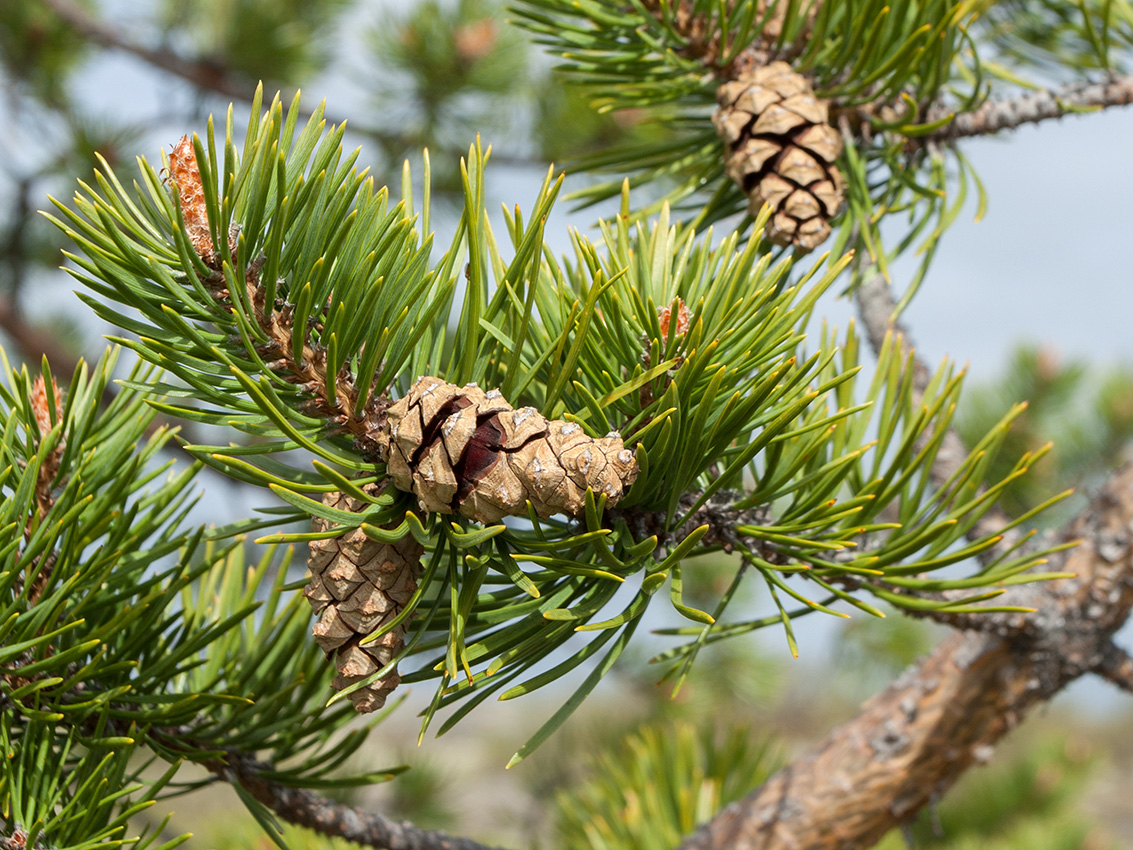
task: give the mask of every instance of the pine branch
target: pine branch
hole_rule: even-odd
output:
[[[348,367],[343,366],[332,383],[327,381],[327,349],[307,339],[300,352],[292,348],[293,314],[288,310],[277,310],[275,305],[267,305],[265,291],[260,280],[260,263],[256,262],[249,270],[245,279],[245,297],[252,308],[253,318],[269,341],[261,344],[259,353],[270,361],[275,371],[289,382],[308,388],[312,394],[306,409],[352,433],[362,450],[374,456],[373,433],[389,399],[373,388],[361,417],[353,414],[359,392],[354,376]],[[221,304],[231,305],[231,295],[223,285],[223,278],[202,281]],[[328,395],[327,387],[334,384],[335,396]]]
[[[211,91],[228,98],[249,102],[255,89],[254,81],[241,79],[219,64],[209,61],[186,59],[169,50],[150,48],[129,39],[116,29],[103,23],[69,0],[44,0],[44,4],[65,23],[85,38],[102,47],[128,53],[148,64],[182,79],[201,89]]]
[[[268,368],[286,381],[304,388],[310,394],[304,404],[306,409],[354,436],[363,452],[376,456],[373,434],[389,400],[375,387],[369,394],[362,415],[354,415],[360,392],[349,366],[341,366],[333,382],[327,380],[328,350],[304,333],[299,349],[295,348],[294,306],[270,297],[260,278],[267,258],[261,255],[250,263],[243,277],[244,303],[250,308],[248,318],[256,323],[264,338],[256,347],[257,354],[268,361]],[[203,286],[219,304],[231,309],[235,308],[234,297],[222,272],[222,259],[212,241],[200,169],[189,136],[184,136],[170,154],[170,177],[180,198],[183,215],[192,246],[211,273],[200,278]],[[238,228],[232,227],[227,235],[230,260],[236,261]],[[316,315],[325,321],[325,308]]]
[[[907,329],[893,317],[896,307],[890,286],[881,273],[864,276],[863,282],[855,291],[859,314],[866,331],[870,345],[875,354],[880,352],[887,334],[895,331],[901,335],[902,350],[907,353],[915,352],[915,347]],[[954,475],[969,453],[954,428],[949,429],[929,471],[933,484],[939,488]],[[997,507],[992,507],[973,526],[968,535],[969,539],[974,540],[998,534],[1010,523],[1010,519]],[[915,405],[919,406],[932,374],[922,358],[915,356],[914,385]],[[1012,546],[1019,542],[1022,534],[1016,528],[1006,532],[1002,542],[987,555],[999,549]]]
[[[394,821],[380,814],[341,804],[304,789],[286,786],[265,778],[264,773],[273,770],[273,766],[257,762],[247,755],[229,753],[226,761],[215,760],[204,762],[204,766],[224,781],[239,785],[253,797],[289,823],[308,828],[320,834],[343,838],[361,845],[386,850],[497,850],[470,839],[451,836],[441,832],[420,829],[406,822]]]
[[[1133,657],[1124,649],[1111,642],[1103,647],[1101,660],[1093,672],[1111,682],[1120,688],[1133,694]]]
[[[682,844],[682,850],[807,848],[813,850],[870,846],[891,829],[907,822],[920,809],[940,797],[972,766],[987,760],[998,741],[1021,721],[1029,710],[1044,703],[1084,673],[1111,669],[1111,637],[1125,622],[1133,605],[1133,465],[1118,472],[1073,523],[1063,539],[1083,538],[1081,546],[1055,556],[1058,568],[1076,574],[1076,578],[1016,589],[1011,596],[1038,609],[1028,620],[1028,631],[1009,640],[975,633],[956,634],[865,706],[862,712],[738,804],[726,808]],[[1117,665],[1124,671],[1130,666],[1126,660]]]
[[[959,138],[990,135],[1017,128],[1028,123],[1035,123],[1085,111],[1133,104],[1133,73],[1115,77],[1104,83],[1075,83],[1060,88],[1028,93],[1015,97],[986,102],[974,111],[957,115],[953,121],[934,132],[908,140],[913,145],[952,142]],[[947,112],[942,106],[936,106],[930,112],[929,120],[941,117]]]

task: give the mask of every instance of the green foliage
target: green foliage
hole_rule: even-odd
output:
[[[560,793],[556,801],[555,828],[557,846],[579,850],[669,850],[723,807],[747,794],[768,778],[781,760],[754,729],[737,727],[725,736],[682,723],[647,727],[629,736],[615,752],[606,751],[593,757],[592,776],[579,786]]]
[[[978,488],[1016,410],[992,427],[947,486],[933,490],[926,475],[949,423],[961,381],[946,364],[914,406],[911,363],[890,340],[863,403],[857,403],[858,343],[852,329],[841,342],[830,331],[809,351],[802,333],[816,300],[848,262],[819,263],[792,281],[789,260],[773,265],[754,238],[741,247],[737,233],[719,240],[659,221],[630,226],[628,194],[617,220],[603,225],[597,245],[575,233],[573,256],[558,261],[544,246],[541,232],[560,185],[549,174],[529,216],[504,210],[513,256],[506,260],[483,211],[485,153],[474,146],[463,170],[465,211],[449,249],[430,261],[428,183],[418,231],[407,181],[397,205],[355,170],[336,129],[324,135],[319,110],[302,130],[277,100],[263,115],[256,104],[242,152],[232,140],[231,116],[223,143],[196,142],[213,236],[240,234],[217,273],[205,266],[187,238],[170,192],[146,161],[131,192],[107,169],[53,219],[82,249],[74,276],[95,294],[82,296],[99,315],[137,336],[121,342],[181,382],[131,380],[126,385],[167,395],[157,409],[201,422],[229,425],[255,438],[247,446],[188,446],[194,456],[242,480],[269,486],[291,506],[243,529],[314,514],[385,540],[410,531],[427,546],[421,589],[403,616],[416,612],[407,652],[425,657],[405,681],[441,678],[426,724],[440,708],[465,701],[441,726],[442,733],[488,695],[513,698],[546,686],[586,662],[598,662],[576,692],[516,758],[530,751],[574,709],[623,651],[653,596],[667,583],[672,606],[696,626],[666,632],[693,638],[657,659],[678,664],[678,684],[703,644],[781,621],[794,648],[790,619],[844,602],[878,616],[864,592],[898,606],[968,611],[1018,580],[1044,553],[1000,552],[967,578],[928,578],[924,575],[986,551],[998,538],[960,543],[972,523],[1035,458],[1026,456],[983,494]],[[577,521],[557,518],[480,528],[468,520],[407,512],[405,498],[373,497],[359,515],[330,511],[317,498],[355,476],[380,477],[385,468],[356,444],[370,402],[401,393],[420,374],[500,389],[510,401],[578,422],[594,436],[617,428],[635,449],[641,474],[614,512],[596,498]],[[734,511],[742,563],[710,613],[683,602],[681,562],[729,542],[694,519],[703,506]],[[779,613],[755,619],[720,620],[743,578],[765,582]],[[269,348],[326,358],[326,378],[300,381],[301,364],[265,361]],[[680,300],[693,312],[688,333],[661,332],[659,310]],[[300,448],[314,456],[313,472],[286,466],[273,456]],[[944,603],[919,598],[915,591],[960,589],[972,596]],[[348,411],[320,414],[341,389],[355,387]],[[813,602],[788,580],[797,573],[819,587],[825,598]],[[548,669],[540,663],[562,648],[572,653]],[[460,268],[468,279],[461,301],[453,300]],[[308,534],[268,537],[302,542]]]
[[[166,475],[171,463],[159,457],[172,435],[165,427],[150,430],[154,414],[135,391],[123,390],[104,411],[98,410],[117,358],[111,354],[91,371],[81,363],[56,411],[56,391],[48,390],[46,405],[33,401],[32,378],[5,365],[0,404],[6,420],[0,478],[0,525],[6,532],[0,555],[0,691],[4,761],[0,765],[0,812],[8,835],[17,825],[54,847],[105,847],[126,841],[148,846],[155,836],[124,839],[127,819],[160,798],[201,786],[200,778],[182,779],[177,771],[184,762],[214,763],[240,753],[256,753],[278,765],[269,774],[274,781],[311,786],[371,782],[391,774],[381,771],[337,779],[334,773],[366,736],[366,729],[338,737],[350,708],[324,709],[330,676],[320,652],[307,637],[308,606],[285,582],[286,566],[269,549],[257,564],[247,565],[239,543],[204,542],[201,530],[184,526],[192,502],[195,467]],[[152,372],[136,366],[128,382],[152,380]],[[246,803],[266,821],[262,805],[248,798]],[[45,365],[45,386],[53,384]]]
[[[790,59],[792,68],[811,77],[817,95],[829,101],[832,123],[844,131],[847,148],[837,164],[847,182],[847,203],[832,249],[835,254],[854,248],[853,284],[876,269],[887,275],[890,261],[912,247],[922,259],[898,306],[902,310],[920,286],[941,237],[975,191],[979,219],[986,203],[978,177],[955,146],[922,145],[918,139],[981,105],[995,85],[1018,86],[1022,73],[1047,67],[1112,70],[1133,44],[1133,14],[1127,2],[962,3],[958,0],[837,2],[719,2],[715,0],[516,0],[519,21],[562,62],[557,69],[584,89],[597,112],[632,110],[665,128],[659,139],[620,146],[583,158],[578,167],[613,177],[572,195],[585,206],[617,195],[627,173],[632,186],[659,186],[635,215],[655,215],[665,203],[698,228],[745,211],[748,198],[724,173],[725,151],[711,123],[717,85],[726,80],[747,49]],[[784,17],[779,37],[765,40],[764,29],[779,13]],[[754,225],[750,215],[738,225],[743,232]],[[995,60],[1018,58],[1014,68]],[[879,222],[889,223],[884,238]]]
[[[965,30],[976,17],[972,6],[950,0],[926,3],[872,1],[859,5],[819,2],[808,25],[807,4],[792,2],[784,6],[781,33],[772,46],[792,56],[792,68],[812,76],[816,93],[834,103],[834,122],[840,113],[869,127],[868,141],[857,129],[838,165],[847,179],[847,209],[833,253],[853,248],[885,269],[890,258],[917,243],[926,260],[908,289],[911,297],[941,234],[962,207],[970,174],[957,153],[955,163],[961,178],[956,199],[950,199],[946,157],[936,151],[906,151],[906,141],[938,127],[939,121],[921,111],[943,94],[959,112],[975,108],[987,94],[982,70]],[[724,149],[709,119],[715,106],[715,91],[744,50],[758,41],[779,4],[725,3],[697,0],[679,5],[673,0],[634,0],[629,5],[603,0],[521,0],[516,4],[520,19],[551,52],[565,59],[559,70],[585,87],[598,111],[644,110],[667,130],[659,142],[610,150],[582,160],[580,167],[616,176],[574,195],[586,205],[616,195],[627,172],[632,185],[662,184],[663,197],[639,209],[638,215],[654,215],[666,203],[699,227],[744,212],[748,202],[741,189],[724,176]],[[891,250],[882,247],[878,212],[909,212],[909,228]],[[896,111],[854,110],[867,103],[894,105]],[[685,12],[700,23],[695,29],[684,21]],[[748,216],[740,226],[744,231],[754,223]]]
[[[161,23],[167,34],[194,40],[199,53],[210,58],[215,63],[250,80],[267,79],[280,83],[297,83],[324,66],[337,47],[334,42],[339,16],[351,6],[348,0],[187,0],[165,0]]]
[[[994,55],[1012,69],[1028,72],[1039,71],[1056,78],[1065,77],[1068,68],[1080,71],[1127,72],[1130,48],[1133,48],[1133,5],[1123,0],[1042,0],[1038,2],[1020,2],[1016,0],[998,0],[987,5],[980,33],[994,48]]]
[[[700,656],[695,673],[720,680],[671,712],[721,713],[765,696],[768,665],[750,661],[753,631],[782,624],[794,652],[794,619],[812,614],[904,609],[981,610],[1046,555],[965,538],[977,518],[1000,498],[1024,526],[1074,477],[1096,471],[1089,454],[1117,455],[1133,430],[1128,375],[1085,394],[1077,366],[1044,375],[1040,358],[1022,359],[1011,381],[1035,400],[1028,409],[981,394],[960,418],[972,454],[940,489],[927,476],[960,399],[960,376],[946,363],[914,404],[911,362],[890,339],[870,378],[853,328],[805,336],[817,299],[847,268],[856,280],[913,247],[923,254],[903,307],[977,180],[958,150],[919,140],[1000,85],[1121,71],[1133,34],[1126,0],[823,2],[809,23],[802,3],[781,1],[785,34],[772,48],[810,76],[849,140],[841,162],[850,198],[829,257],[807,268],[760,243],[762,219],[745,218],[724,235],[705,228],[744,211],[747,199],[723,176],[722,149],[709,121],[716,87],[780,8],[712,0],[517,0],[516,13],[564,64],[548,81],[491,0],[426,1],[382,18],[369,37],[370,129],[388,163],[426,144],[423,184],[379,189],[342,146],[343,130],[255,98],[244,144],[235,141],[234,121],[196,141],[217,263],[202,262],[160,168],[142,161],[135,182],[118,178],[141,130],[99,117],[70,87],[92,40],[39,1],[0,2],[0,62],[36,142],[32,167],[6,149],[3,170],[15,186],[3,236],[4,283],[17,290],[29,264],[57,262],[19,213],[49,175],[99,172],[53,219],[80,246],[73,270],[93,311],[122,329],[124,345],[165,371],[127,370],[115,396],[111,360],[75,372],[60,413],[33,415],[32,376],[5,366],[3,458],[0,469],[0,814],[4,837],[47,847],[175,846],[160,829],[135,836],[129,817],[207,782],[190,764],[251,770],[261,779],[340,796],[398,771],[348,772],[368,730],[343,731],[353,713],[339,694],[329,705],[331,669],[308,635],[309,612],[277,549],[251,559],[236,533],[270,529],[269,542],[302,544],[313,535],[279,530],[316,515],[380,539],[411,532],[427,546],[420,590],[397,623],[413,618],[401,669],[407,682],[438,682],[424,721],[446,731],[492,695],[508,699],[585,676],[518,758],[547,738],[627,650],[654,597],[668,589],[666,646],[652,657],[678,689],[705,646],[742,635]],[[490,526],[417,512],[408,494],[367,497],[361,515],[330,511],[319,497],[385,477],[365,439],[381,408],[424,374],[502,388],[511,401],[579,422],[593,436],[618,428],[637,454],[642,474],[616,509],[594,497],[582,517],[524,518]],[[672,724],[642,731],[579,793],[561,799],[559,826],[568,846],[665,847],[764,778],[773,761],[750,730],[722,741]],[[331,65],[348,0],[165,2],[155,27],[131,7],[124,42],[157,28],[160,43],[226,93],[257,77],[292,84],[356,64]],[[1046,751],[993,775],[941,809],[945,840],[916,829],[927,847],[1096,847],[1071,809],[1083,770],[1072,748]],[[561,182],[550,173],[527,214],[509,208],[498,239],[484,210],[486,154],[477,142],[464,162],[449,153],[480,129],[509,140],[509,158],[578,156],[601,179],[574,196],[583,204],[621,197],[619,213],[556,258],[543,237]],[[186,446],[190,454],[241,482],[270,487],[286,505],[209,532],[189,526],[195,468],[168,475],[169,430],[154,427],[153,410],[233,432],[240,444]],[[920,627],[855,620],[840,666],[876,670],[924,645]],[[447,247],[434,247],[430,207],[443,190],[464,212]],[[1061,431],[1063,448],[1035,486],[1023,474]],[[693,315],[688,332],[662,331],[658,311],[686,304]],[[425,771],[394,800],[438,796],[435,774]],[[235,782],[254,818],[279,841],[278,824]],[[1086,429],[1053,414],[1091,409],[1103,423]],[[937,603],[938,590],[966,591],[968,598]],[[684,11],[705,26],[690,34]]]
[[[0,716],[0,747],[5,756],[0,788],[3,815],[0,820],[13,843],[21,838],[29,846],[41,846],[47,842],[61,850],[91,850],[126,845],[167,850],[184,842],[189,836],[183,835],[155,846],[157,831],[124,839],[128,819],[150,807],[154,801],[147,798],[135,803],[130,796],[141,791],[153,795],[169,780],[168,774],[147,786],[137,782],[139,772],[129,766],[135,750],[133,739],[99,740],[91,747],[73,731],[60,731],[54,722],[30,719],[5,712]]]
[[[519,0],[516,11],[540,41],[557,50],[569,50],[569,62],[564,69],[588,84],[606,87],[598,108],[613,109],[650,104],[676,104],[696,96],[710,103],[712,78],[731,65],[760,35],[776,10],[771,3],[763,10],[758,3],[722,3],[711,0],[691,0],[682,11],[704,24],[694,35],[671,0],[633,0],[624,6],[605,0]],[[949,82],[948,69],[962,49],[963,39],[955,29],[972,12],[949,0],[889,5],[871,0],[857,9],[835,3],[817,4],[810,37],[798,48],[794,66],[816,74],[816,90],[825,96],[871,101],[880,93],[896,97],[903,91],[916,91],[922,101],[930,100]],[[805,3],[792,3],[781,9],[783,20],[775,47],[786,48],[807,28]]]
[[[1005,454],[1024,451],[1035,452],[1052,443],[1051,451],[1029,476],[1013,482],[1005,491],[1000,506],[1010,515],[1020,515],[1043,500],[1044,494],[1073,487],[1089,486],[1114,467],[1114,459],[1122,456],[1133,439],[1133,369],[1117,367],[1101,372],[1082,361],[1061,362],[1054,353],[1031,345],[1016,349],[1003,375],[975,387],[964,399],[957,416],[957,431],[965,441],[974,438],[1012,406],[1024,402],[1028,405],[1007,436]],[[1083,495],[1064,503],[1057,511],[1043,516],[1044,525],[1058,525],[1082,506]],[[992,476],[1005,472],[1002,460],[992,466]]]
[[[83,60],[87,46],[83,38],[62,22],[39,0],[9,0],[0,6],[0,57],[5,75],[26,85],[49,106],[60,107],[68,102],[65,84],[68,76]],[[82,2],[80,8],[89,4]]]

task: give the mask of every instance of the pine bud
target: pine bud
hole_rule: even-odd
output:
[[[679,296],[675,299],[677,324],[674,333],[677,338],[686,334],[690,326],[692,315],[686,303]],[[662,339],[666,339],[669,333],[673,310],[670,304],[658,310],[658,318]]]
[[[215,250],[209,227],[207,208],[200,170],[190,136],[184,135],[169,154],[169,177],[174,185],[180,204],[186,231],[193,249],[206,265],[217,270],[223,260]],[[228,235],[230,253],[235,252],[238,227],[233,224]]]
[[[46,384],[41,374],[34,381],[30,400],[32,412],[36,420],[41,435],[47,433],[53,426],[51,408],[46,391]],[[54,422],[58,423],[63,417],[62,397],[58,386],[52,377],[54,405]]]

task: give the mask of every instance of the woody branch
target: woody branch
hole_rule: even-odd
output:
[[[1133,75],[1121,75],[1104,82],[1090,83],[1075,83],[1056,89],[1049,89],[997,100],[990,100],[975,110],[958,115],[949,123],[936,131],[911,140],[915,144],[921,145],[933,142],[951,142],[964,137],[989,135],[1017,128],[1025,124],[1060,118],[1068,114],[1133,104]],[[936,108],[939,113],[946,114],[942,108]]]
[[[681,850],[800,850],[868,847],[947,791],[968,768],[987,759],[996,744],[1036,706],[1041,705],[1083,674],[1095,671],[1127,688],[1133,677],[1128,656],[1112,644],[1112,636],[1127,619],[1133,599],[1133,465],[1118,472],[1069,528],[1064,539],[1083,539],[1080,547],[1055,555],[1053,569],[1075,573],[1075,578],[1012,590],[1009,601],[1037,609],[1006,636],[975,632],[955,633],[841,727],[746,798],[723,810],[683,844]]]

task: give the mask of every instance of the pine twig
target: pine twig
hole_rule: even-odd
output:
[[[1111,642],[1103,647],[1100,661],[1093,672],[1133,695],[1133,657],[1125,650]]]
[[[271,765],[262,764],[242,754],[229,753],[226,761],[213,760],[203,763],[214,775],[227,782],[239,785],[253,797],[289,823],[308,828],[320,834],[344,839],[364,846],[386,850],[500,850],[467,838],[450,836],[442,832],[421,829],[406,822],[395,821],[380,814],[341,804],[304,789],[282,785],[264,777],[264,772],[272,769]]]
[[[1036,607],[1028,633],[1007,639],[973,632],[953,634],[926,658],[863,707],[862,712],[741,801],[726,808],[685,841],[680,850],[720,850],[734,848],[769,850],[827,850],[871,846],[890,830],[909,821],[917,811],[943,795],[967,769],[988,759],[1001,738],[1024,719],[1028,711],[1042,704],[1088,671],[1106,674],[1107,658],[1114,659],[1112,636],[1127,620],[1133,601],[1133,465],[1120,470],[1071,525],[1064,539],[1082,538],[1081,546],[1054,555],[1054,569],[1074,573],[1076,578],[1011,589],[1010,602],[1023,601]],[[1128,671],[1133,665],[1127,657],[1113,668]]]
[[[887,334],[892,331],[901,334],[903,356],[915,353],[915,347],[907,330],[894,316],[896,305],[889,285],[882,274],[876,273],[866,276],[855,292],[859,315],[866,330],[868,341],[875,354],[879,353]],[[968,453],[955,429],[950,427],[943,440],[929,473],[933,484],[940,488],[959,470]],[[968,535],[970,539],[979,539],[999,534],[1011,521],[998,507],[992,507],[973,526]],[[933,374],[922,358],[914,354],[914,368],[913,407],[918,408]],[[983,556],[990,557],[999,549],[1016,545],[1023,532],[1013,529],[1006,533],[1002,542]]]
[[[250,100],[255,82],[235,77],[232,72],[215,62],[187,59],[168,50],[151,48],[126,38],[120,31],[103,23],[69,0],[43,0],[44,4],[64,23],[88,40],[102,47],[127,53],[153,66],[182,79],[199,88],[216,93],[228,98],[244,101]]]
[[[947,143],[963,137],[990,135],[1017,128],[1025,124],[1060,118],[1068,114],[1097,109],[1133,104],[1133,74],[1127,74],[1099,83],[1075,83],[1060,88],[1033,92],[999,100],[988,101],[975,110],[957,115],[952,122],[934,132],[910,139],[909,144],[919,146],[934,142]],[[937,107],[930,111],[930,120],[945,115],[947,110]]]
[[[377,457],[376,432],[390,401],[376,386],[371,387],[361,415],[355,415],[360,392],[349,366],[344,364],[332,381],[328,381],[328,350],[304,333],[300,350],[293,349],[294,309],[278,299],[270,304],[260,276],[265,259],[262,255],[250,263],[244,274],[244,297],[250,311],[248,317],[263,333],[264,341],[257,344],[257,353],[268,362],[270,371],[288,382],[302,387],[309,396],[303,404],[306,412],[319,416],[341,432],[349,433],[356,439],[356,446],[365,456]],[[189,240],[199,257],[212,272],[200,281],[219,304],[231,310],[235,301],[221,272],[223,250],[235,259],[235,240],[238,230],[234,224],[227,235],[228,244],[219,250],[212,243],[200,170],[192,144],[186,134],[174,147],[169,156],[170,179],[179,198]],[[315,326],[325,317],[325,304],[314,314]]]

